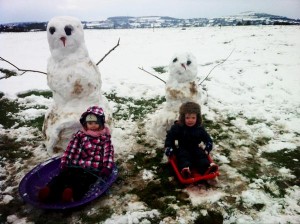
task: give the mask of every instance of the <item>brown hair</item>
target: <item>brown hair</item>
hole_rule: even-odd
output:
[[[186,102],[181,105],[179,109],[179,123],[181,124],[185,124],[185,114],[189,113],[189,114],[193,113],[197,115],[197,124],[200,125],[202,124],[202,120],[201,111],[200,105],[194,102]]]

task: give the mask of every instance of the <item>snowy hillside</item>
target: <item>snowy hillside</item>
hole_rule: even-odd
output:
[[[5,79],[9,70],[15,70],[12,66],[0,60],[0,192],[0,223],[194,223],[234,223],[243,224],[300,223],[300,171],[299,167],[300,153],[300,52],[300,28],[296,26],[248,26],[246,27],[209,27],[178,29],[85,30],[85,37],[90,56],[96,63],[120,40],[120,45],[98,66],[102,76],[102,88],[114,113],[114,126],[112,132],[117,164],[120,173],[117,181],[106,195],[79,209],[64,212],[42,211],[22,202],[18,192],[18,185],[23,176],[36,165],[50,157],[46,151],[41,130],[44,115],[52,100],[46,81],[46,75],[38,73],[27,73]],[[203,119],[207,130],[214,139],[215,145],[212,156],[220,166],[220,175],[217,185],[204,187],[196,185],[182,186],[174,176],[163,153],[164,136],[155,139],[153,131],[147,125],[164,104],[164,83],[139,69],[141,67],[164,80],[168,78],[168,65],[174,53],[189,51],[196,56],[198,63],[198,73],[199,83],[219,63],[233,52],[226,62],[215,68],[201,86]],[[50,54],[45,31],[36,33],[0,33],[0,56],[22,69],[30,69],[46,72],[47,60]]]
[[[238,14],[212,18],[204,18],[200,17],[196,18],[190,18],[184,19],[165,16],[142,16],[138,17],[124,16],[120,16],[110,17],[104,20],[94,21],[82,21],[85,29],[114,29],[147,28],[172,28],[195,27],[218,26],[229,26],[252,25],[300,25],[300,19],[293,19],[278,15],[274,15],[249,11]],[[0,32],[17,32],[40,31],[46,31],[47,22],[29,22],[27,23],[18,23],[0,24]]]

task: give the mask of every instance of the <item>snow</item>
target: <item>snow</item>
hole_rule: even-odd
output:
[[[265,150],[263,151],[268,152],[274,152],[284,149],[296,149],[297,147],[297,145],[293,143],[287,142],[280,140],[275,141],[277,140],[270,142],[271,143],[267,145]]]
[[[203,80],[213,67],[223,60],[234,50],[228,60],[213,70],[209,77],[202,85],[207,90],[202,92],[202,111],[208,119],[215,119],[219,117],[236,117],[229,124],[252,137],[248,141],[235,139],[236,145],[250,145],[255,138],[270,138],[268,145],[259,148],[258,153],[284,150],[298,150],[300,143],[299,135],[300,131],[300,73],[300,26],[249,26],[247,27],[214,27],[179,29],[143,29],[121,30],[85,30],[85,42],[91,58],[97,63],[120,39],[120,45],[98,66],[102,77],[102,91],[108,93],[115,92],[117,96],[148,99],[165,94],[164,83],[137,68],[141,67],[155,74],[154,67],[164,66],[166,70],[175,52],[191,52],[198,60],[198,80]],[[223,210],[224,223],[300,223],[299,209],[300,191],[299,185],[286,188],[287,193],[284,198],[273,197],[263,189],[267,186],[276,193],[278,190],[272,181],[268,181],[264,178],[251,181],[238,172],[238,167],[232,166],[230,159],[220,151],[224,143],[217,142],[212,156],[219,161],[221,176],[218,187],[204,191],[190,187],[185,189],[193,205],[212,204],[217,203],[222,205],[224,197],[235,197],[237,201],[241,201],[247,210],[234,209],[231,213]],[[50,53],[45,32],[29,33],[0,33],[1,56],[21,68],[46,72],[47,63]],[[19,76],[0,80],[0,89],[9,99],[16,99],[24,105],[38,104],[50,107],[52,99],[46,99],[40,96],[32,96],[24,98],[17,98],[17,94],[32,90],[48,90],[46,75],[37,73],[27,73]],[[133,158],[136,151],[134,131],[139,127],[129,119],[115,122],[112,132],[116,158]],[[114,213],[105,223],[149,223],[146,218],[159,217],[158,210],[150,210],[136,199],[129,203],[124,214]],[[9,129],[11,135],[20,138],[31,139],[34,135],[35,130],[28,128]],[[33,119],[45,113],[45,109],[28,109],[16,115],[25,120]],[[242,160],[251,155],[243,147],[234,152],[231,159]],[[287,178],[300,178],[291,175],[289,168],[281,167],[277,173]],[[196,216],[182,212],[176,220],[183,224],[185,220],[191,220]],[[35,153],[41,156],[35,162],[40,162],[49,156],[46,151],[36,147]],[[149,181],[156,175],[146,168],[142,173],[143,181]],[[6,218],[8,223],[26,222],[20,217],[12,215]],[[0,199],[5,203],[10,200],[10,191],[4,191],[6,196]],[[1,68],[14,69],[9,64],[0,61]],[[260,211],[253,209],[253,204],[265,204]],[[167,81],[168,73],[158,76]],[[109,102],[110,108],[116,108],[116,103]],[[0,133],[8,132],[0,125]],[[0,166],[0,174],[8,172]],[[164,136],[156,140],[162,144]],[[155,112],[147,118],[155,117]],[[18,174],[21,178],[24,171]],[[248,124],[251,119],[254,123]]]
[[[145,180],[152,180],[154,176],[153,172],[149,170],[143,170],[142,179]]]
[[[214,190],[208,190],[202,189],[196,186],[191,186],[186,189],[187,194],[188,193],[191,200],[191,202],[194,206],[198,205],[202,205],[207,202],[210,203],[214,203],[218,201],[227,194],[223,193],[225,192]]]
[[[9,195],[5,195],[3,198],[3,199],[2,203],[6,204],[10,202],[13,198],[13,197]]]
[[[159,215],[159,212],[156,210],[148,211],[140,210],[142,211],[136,210],[138,211],[128,211],[125,215],[119,216],[114,216],[103,223],[108,224],[121,224],[126,223],[135,224],[146,223],[144,224],[152,223],[146,218],[154,218],[154,217]]]

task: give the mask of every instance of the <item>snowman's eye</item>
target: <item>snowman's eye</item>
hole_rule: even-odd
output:
[[[64,29],[67,36],[70,36],[72,32],[73,28],[72,26],[65,26],[65,28]]]
[[[174,63],[179,59],[175,58],[173,59],[173,63]]]
[[[49,31],[51,34],[52,36],[56,30],[55,27],[51,27],[50,26]]]
[[[187,65],[190,65],[192,63],[189,59],[187,62]]]

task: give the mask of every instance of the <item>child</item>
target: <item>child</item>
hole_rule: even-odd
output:
[[[48,202],[54,202],[61,201],[68,202],[81,199],[89,189],[91,185],[95,183],[99,177],[108,177],[111,173],[114,163],[114,149],[111,140],[110,132],[107,126],[105,126],[105,116],[102,108],[95,106],[89,108],[81,115],[80,122],[82,124],[83,128],[73,135],[73,137],[69,143],[61,159],[60,170],[58,176],[54,177],[46,187],[42,188],[39,192],[38,197],[41,201]]]
[[[192,102],[188,102],[182,104],[179,110],[179,121],[175,123],[167,133],[165,144],[165,152],[167,156],[171,156],[174,152],[178,162],[178,167],[183,177],[187,178],[191,176],[191,168],[196,168],[198,172],[202,175],[206,173],[216,172],[218,168],[215,164],[211,164],[208,158],[208,155],[212,149],[213,143],[211,138],[202,125],[202,120],[201,116],[200,105],[196,103]],[[200,147],[201,142],[205,143],[205,148]],[[175,145],[175,144],[175,140],[178,140],[178,150]]]

